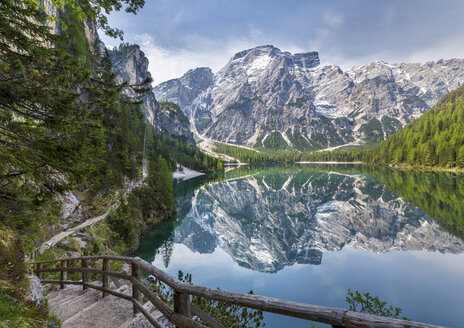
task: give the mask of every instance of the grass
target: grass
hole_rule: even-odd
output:
[[[16,287],[5,280],[0,280],[0,328],[9,328],[14,327],[16,328],[43,327],[50,323],[59,323],[59,320],[54,316],[50,316],[48,310],[48,305],[46,301],[42,302],[40,305],[36,305],[32,302],[24,299],[21,294],[21,291],[16,290]]]
[[[37,305],[26,297],[29,286],[29,282],[27,278],[28,269],[24,262],[24,256],[20,239],[11,229],[0,225],[0,328],[14,327],[16,328],[45,327],[48,323],[59,322],[55,317],[49,315],[48,306],[46,300]]]

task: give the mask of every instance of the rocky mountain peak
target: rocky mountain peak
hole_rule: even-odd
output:
[[[177,103],[182,109],[187,116],[191,116],[189,112],[188,107],[196,98],[213,84],[214,80],[214,75],[211,69],[207,67],[199,67],[199,68],[188,70],[181,78],[169,80],[160,84],[153,89],[157,99],[171,101]]]
[[[299,53],[293,54],[289,52],[284,52],[272,45],[264,45],[242,51],[235,54],[231,59],[228,64],[224,67],[222,71],[229,67],[236,67],[239,65],[250,67],[253,69],[265,68],[269,64],[276,61],[281,62],[283,58],[288,65],[296,65],[303,68],[311,68],[320,64],[320,61],[318,52]]]
[[[149,61],[142,50],[141,52],[140,46],[135,44],[121,44],[119,47],[109,51],[111,60],[113,64],[114,70],[118,75],[119,82],[126,81],[130,84],[135,84],[143,82],[146,78],[152,76],[148,70]]]
[[[312,68],[317,66],[320,65],[320,61],[318,52],[310,52],[306,53],[297,53],[293,55],[295,62],[296,63],[300,66],[304,68]]]
[[[272,45],[262,45],[264,46],[259,46],[245,50],[239,52],[234,55],[231,59],[231,61],[232,61],[248,56],[253,56],[265,54],[271,55],[269,54],[274,53],[281,53],[280,49],[277,48]]]

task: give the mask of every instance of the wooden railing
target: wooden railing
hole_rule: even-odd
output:
[[[305,304],[268,297],[224,291],[206,287],[187,284],[182,282],[138,257],[102,256],[88,256],[36,262],[30,264],[35,266],[34,271],[42,283],[59,284],[61,289],[67,284],[82,285],[83,289],[92,288],[103,292],[103,297],[109,294],[132,302],[134,314],[141,312],[154,327],[163,327],[142,305],[144,297],[149,301],[172,323],[181,328],[205,328],[206,326],[191,319],[191,315],[196,315],[207,325],[214,328],[222,328],[224,327],[190,302],[190,296],[196,296],[227,303],[264,311],[327,324],[338,327],[437,327],[433,325],[389,318],[361,313],[336,308]],[[173,289],[174,299],[173,309],[142,283],[140,278],[141,270],[153,276]],[[109,288],[109,277],[127,280],[132,283],[132,295],[128,295]],[[110,261],[125,262],[131,266],[131,274],[110,271]],[[42,279],[45,272],[60,272],[60,280]],[[89,274],[101,275],[101,286],[94,283],[89,282]],[[67,272],[80,272],[81,280],[68,280]],[[90,263],[96,264],[98,260],[102,260],[102,269],[91,268]],[[47,268],[43,266],[49,263],[60,263],[59,267]],[[80,266],[74,267],[69,266],[73,262],[80,262]]]

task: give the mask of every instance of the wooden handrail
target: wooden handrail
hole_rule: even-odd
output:
[[[141,312],[154,327],[162,327],[141,304],[143,294],[167,319],[178,327],[187,328],[204,328],[207,327],[194,321],[190,318],[191,314],[196,315],[211,327],[223,327],[212,318],[190,303],[190,295],[197,296],[226,303],[318,322],[328,324],[334,327],[386,327],[439,328],[439,326],[378,316],[350,311],[343,309],[306,304],[257,295],[232,292],[184,283],[140,258],[100,255],[102,256],[87,256],[35,262],[29,264],[37,266],[34,271],[43,283],[60,284],[62,289],[67,284],[82,285],[84,289],[91,288],[102,291],[103,295],[110,294],[131,301],[134,309],[134,313]],[[150,290],[140,281],[140,269],[152,275],[174,290],[174,309],[172,309]],[[108,277],[114,277],[127,280],[132,283],[132,295],[128,295],[109,289]],[[121,261],[128,263],[132,266],[132,274],[127,274],[110,271],[109,260]],[[98,274],[102,276],[102,287],[88,282],[88,273]],[[60,272],[60,280],[43,280],[43,272]],[[66,272],[82,272],[82,281],[67,280]],[[99,260],[103,259],[103,266],[102,270],[88,267],[90,260]],[[46,263],[60,263],[60,267],[52,268],[43,268]],[[69,267],[70,261],[81,261],[81,267]]]

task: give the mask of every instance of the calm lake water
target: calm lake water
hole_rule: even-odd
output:
[[[406,171],[355,165],[301,165],[282,167],[243,167],[221,174],[200,177],[175,183],[178,217],[146,234],[137,255],[177,277],[178,270],[192,274],[194,283],[206,286],[245,293],[252,289],[257,294],[313,304],[346,308],[346,293],[348,288],[370,293],[404,310],[403,315],[413,320],[455,327],[464,327],[464,174]],[[265,314],[266,327],[309,327],[308,322],[277,315]]]

